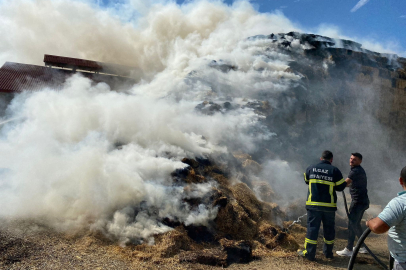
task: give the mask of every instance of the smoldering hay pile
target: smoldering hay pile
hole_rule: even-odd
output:
[[[263,116],[253,108],[257,96],[265,93],[277,95],[298,81],[302,76],[287,71],[289,56],[276,50],[269,50],[269,46],[279,46],[262,40],[246,40],[248,36],[270,28],[279,29],[287,20],[278,14],[260,15],[247,3],[242,2],[232,7],[220,3],[203,1],[180,7],[173,4],[155,6],[139,21],[137,26],[121,22],[107,10],[99,10],[82,2],[54,1],[19,1],[0,6],[10,29],[21,28],[3,42],[11,50],[2,52],[2,58],[31,59],[31,54],[18,40],[23,38],[21,31],[35,31],[28,48],[37,52],[47,49],[50,54],[56,50],[61,54],[91,58],[134,66],[140,70],[135,76],[140,81],[127,91],[117,92],[102,83],[96,84],[78,75],[72,76],[60,92],[50,89],[34,92],[24,92],[15,97],[7,108],[5,119],[18,119],[1,125],[1,144],[0,215],[3,220],[31,220],[57,231],[80,234],[92,232],[123,245],[134,244],[155,245],[164,257],[182,253],[181,260],[221,265],[226,265],[232,258],[230,251],[245,254],[232,259],[237,261],[251,260],[253,247],[261,246],[271,248],[279,246],[295,250],[297,245],[293,238],[271,224],[281,224],[283,214],[276,204],[259,200],[253,191],[258,164],[250,158],[235,159],[243,153],[254,153],[261,144],[272,139],[275,134],[260,122]],[[41,35],[56,33],[58,26],[65,32],[62,41],[72,44],[65,46],[56,39],[51,42],[41,39]],[[51,24],[40,24],[41,15],[53,10],[60,16]],[[214,249],[206,255],[195,252],[200,242],[212,244]],[[66,42],[82,32],[82,25],[92,36],[82,35],[81,42]],[[76,27],[66,27],[70,15],[75,16]],[[37,14],[25,14],[29,7],[37,9]],[[205,20],[197,20],[198,14],[207,16]],[[303,45],[295,44],[294,49],[300,50]]]
[[[235,257],[240,261],[251,260],[254,243],[272,248],[280,246],[296,250],[297,245],[293,238],[271,224],[281,224],[283,214],[276,204],[260,201],[252,190],[254,186],[250,177],[260,166],[248,157],[238,160],[229,151],[238,147],[245,150],[254,148],[257,140],[269,140],[273,136],[259,121],[260,116],[247,106],[236,107],[228,112],[217,106],[205,113],[204,107],[215,106],[207,102],[200,103],[185,99],[175,102],[171,97],[153,98],[139,94],[114,92],[102,84],[92,86],[88,79],[73,76],[69,81],[64,90],[57,92],[49,88],[35,93],[24,93],[16,96],[9,107],[9,114],[19,120],[3,124],[1,147],[4,154],[1,159],[2,167],[1,189],[2,219],[29,219],[36,223],[58,231],[78,234],[95,233],[121,244],[156,244],[158,249],[164,247],[160,254],[165,257],[181,253],[181,260],[219,265],[226,265],[231,262],[226,250],[239,250],[247,255]],[[197,252],[199,242],[214,244],[214,255],[221,242],[220,257]],[[166,246],[166,241],[172,241]]]
[[[253,253],[278,247],[295,251],[299,246],[290,235],[281,230],[285,215],[275,202],[277,196],[267,182],[272,177],[288,177],[290,182],[301,182],[301,174],[279,159],[266,145],[275,143],[277,135],[270,124],[265,124],[266,115],[276,110],[296,108],[292,88],[297,95],[304,94],[303,75],[289,68],[293,55],[302,55],[304,50],[313,47],[309,42],[302,42],[293,34],[267,38],[258,34],[285,32],[298,29],[281,14],[258,14],[247,1],[230,6],[218,2],[198,1],[180,7],[172,3],[152,5],[135,11],[138,1],[125,2],[120,6],[99,8],[86,1],[18,1],[0,3],[0,12],[5,22],[0,28],[3,38],[0,59],[38,63],[37,56],[48,53],[119,63],[137,68],[137,84],[130,89],[118,92],[102,83],[96,84],[78,75],[72,76],[59,92],[49,89],[18,94],[8,106],[4,119],[16,119],[2,125],[0,136],[0,219],[5,220],[29,220],[57,231],[81,235],[91,233],[121,244],[153,249],[162,258],[177,256],[181,261],[223,265],[251,260]],[[267,158],[261,161],[281,174],[265,175],[263,168],[253,157],[259,153]]]

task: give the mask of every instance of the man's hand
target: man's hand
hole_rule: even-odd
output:
[[[346,185],[347,187],[350,186],[352,184],[352,180],[350,178],[346,178],[348,179],[345,179],[345,182],[348,184]]]
[[[374,233],[380,234],[384,233],[388,231],[390,227],[383,221],[378,217],[366,221],[366,226],[370,228]]]

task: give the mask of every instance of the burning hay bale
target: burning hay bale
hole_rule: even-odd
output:
[[[115,247],[110,249],[115,253],[140,263],[164,264],[169,261],[183,263],[196,263],[217,266],[226,267],[234,263],[249,263],[256,256],[267,256],[266,251],[280,247],[284,250],[290,251],[296,248],[297,244],[291,236],[272,224],[278,220],[284,218],[284,214],[275,203],[264,202],[258,199],[253,191],[246,183],[242,183],[235,179],[230,179],[230,173],[221,166],[204,159],[183,159],[183,162],[190,166],[172,173],[173,183],[186,194],[194,194],[196,186],[204,184],[208,191],[201,196],[186,196],[182,198],[183,205],[189,209],[198,209],[203,205],[207,209],[215,209],[217,215],[204,224],[188,223],[179,219],[175,216],[164,216],[157,221],[170,230],[165,232],[156,234],[148,241],[126,241],[127,248]],[[83,244],[89,246],[97,240],[103,239],[107,241],[113,240],[101,232],[97,232],[91,235],[92,242]],[[144,213],[153,213],[143,204],[132,211],[144,211]]]
[[[235,185],[230,188],[232,192],[234,197],[238,203],[244,210],[252,220],[257,221],[262,217],[262,202],[259,201],[256,197],[254,193],[247,185],[243,183],[240,183]]]
[[[196,175],[196,173],[192,166],[181,169],[179,169],[172,173],[172,176],[175,182],[181,181],[186,183],[188,184],[197,183],[201,183],[205,182],[205,178],[199,175]]]
[[[169,256],[179,253],[179,262],[193,262],[214,265],[220,265],[224,266],[236,262],[247,262],[252,260],[252,252],[255,247],[254,242],[260,243],[270,250],[279,246],[290,251],[298,249],[298,245],[292,236],[271,225],[274,222],[281,222],[285,217],[284,213],[279,208],[277,204],[260,201],[256,196],[253,190],[245,183],[238,183],[230,186],[230,180],[226,171],[206,160],[183,159],[190,167],[172,175],[178,182],[195,183],[195,179],[201,179],[205,182],[210,179],[216,183],[209,197],[198,202],[188,201],[192,206],[201,203],[210,203],[214,207],[218,208],[217,216],[209,227],[199,226],[184,226],[181,231],[178,227],[176,233],[166,235],[165,241],[160,241],[158,245],[161,245],[161,254]],[[196,247],[197,243],[203,243],[206,248]],[[180,243],[175,244],[173,239],[179,239]],[[211,245],[213,249],[207,249],[207,245]],[[186,238],[182,234],[187,234]],[[270,186],[267,190],[271,190]]]
[[[225,207],[220,208],[217,216],[214,221],[216,225],[216,229],[225,237],[230,236],[235,239],[242,239],[246,240],[253,239],[257,235],[258,231],[257,226],[257,222],[251,219],[248,214],[244,210],[244,208],[239,205],[236,201],[228,203]]]
[[[197,209],[202,205],[217,209],[217,215],[212,221],[205,225],[185,224],[173,218],[167,217],[162,220],[163,224],[173,228],[171,231],[154,236],[154,245],[150,245],[146,242],[140,245],[134,246],[133,258],[143,261],[165,260],[175,258],[180,262],[205,264],[225,267],[233,263],[245,263],[251,261],[256,249],[273,249],[279,246],[289,251],[296,248],[297,244],[293,238],[276,227],[272,226],[273,222],[284,218],[284,214],[279,208],[277,204],[265,202],[258,199],[252,189],[245,183],[230,184],[237,181],[229,178],[229,173],[221,166],[214,164],[210,160],[198,159],[186,159],[182,161],[190,166],[171,173],[175,183],[183,187],[186,193],[190,193],[194,185],[201,183],[211,184],[211,189],[206,195],[199,197],[184,197],[184,203],[191,209]]]
[[[260,227],[259,228],[259,241],[263,244],[269,249],[273,249],[279,246],[289,251],[296,251],[299,247],[299,245],[293,237],[285,232],[283,232],[279,230],[273,226],[268,223],[262,223]]]
[[[289,233],[302,234],[306,234],[307,231],[306,224],[298,224],[293,222],[295,221],[285,221],[284,224],[284,229],[285,227],[287,232],[288,231]]]
[[[232,192],[234,197],[237,201],[244,209],[253,220],[257,222],[261,220],[271,220],[278,223],[282,217],[284,219],[284,213],[280,210],[278,205],[274,203],[261,202],[256,196],[254,192],[247,185],[243,183],[239,183],[231,187]]]
[[[215,220],[216,228],[222,234],[231,236],[235,239],[250,240],[255,239],[258,234],[258,223],[263,220],[276,221],[280,219],[283,213],[276,204],[267,203],[259,201],[252,190],[244,183],[239,183],[226,189],[222,189],[226,191],[230,189],[231,193],[228,193],[228,197],[224,196],[218,199],[217,203],[221,201],[222,203],[217,216]]]
[[[186,232],[182,227],[178,227],[178,228],[167,233],[155,236],[156,248],[156,252],[159,256],[163,258],[172,257],[177,254],[182,250],[189,250],[191,245],[193,244],[191,239],[188,236]]]

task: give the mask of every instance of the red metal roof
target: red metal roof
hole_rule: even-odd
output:
[[[42,89],[46,87],[61,88],[62,83],[63,83],[68,75],[66,72],[60,72],[57,70],[45,67],[32,65],[28,65],[16,63],[6,62],[0,69],[0,92],[17,92],[27,90],[35,90]]]
[[[44,61],[46,65],[51,65],[61,67],[70,67],[83,68],[87,70],[98,71],[102,70],[102,63],[99,64],[98,62],[94,61],[75,58],[66,57],[50,55],[45,54],[44,57]]]
[[[63,85],[67,78],[76,73],[71,70],[58,69],[47,67],[8,62],[7,62],[0,68],[0,92],[20,92],[25,90],[32,91],[48,88],[58,90],[62,89]],[[84,72],[75,72],[90,79],[96,83],[104,82],[110,86],[112,90],[118,90],[127,89],[136,83],[135,80],[118,76],[114,76]]]
[[[66,68],[76,70],[76,69],[103,73],[121,76],[130,76],[131,71],[136,68],[131,67],[114,64],[82,59],[67,57],[51,55],[44,54],[44,61],[45,65]]]

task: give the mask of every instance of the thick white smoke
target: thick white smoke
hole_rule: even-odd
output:
[[[122,64],[138,68],[134,76],[146,79],[165,69],[168,64],[186,66],[189,58],[197,56],[205,56],[231,50],[239,40],[249,36],[299,30],[310,32],[294,24],[280,12],[260,14],[246,1],[237,1],[230,7],[218,1],[196,1],[179,6],[169,1],[140,1],[136,0],[120,1],[100,9],[92,0],[77,1],[57,0],[2,0],[0,4],[0,14],[2,21],[0,28],[2,39],[0,46],[0,64],[9,61],[38,64],[42,64],[43,54],[53,54]],[[386,52],[394,52],[405,54],[399,46],[394,47],[392,43],[381,45],[375,40],[363,39],[364,48]],[[344,34],[337,27],[322,25],[314,32],[334,37],[345,38]]]
[[[10,115],[20,120],[3,124],[0,146],[3,154],[0,159],[1,168],[5,169],[0,180],[1,216],[19,218],[37,218],[61,230],[88,228],[104,229],[120,237],[146,238],[152,234],[170,229],[156,221],[168,217],[188,224],[205,225],[216,216],[216,210],[201,206],[197,209],[190,209],[182,200],[186,198],[201,197],[210,191],[211,183],[185,189],[172,183],[170,173],[179,168],[187,166],[179,161],[184,157],[205,156],[209,154],[228,151],[223,142],[232,140],[248,147],[254,147],[258,138],[248,135],[248,130],[258,125],[258,116],[249,109],[240,109],[228,114],[219,113],[212,116],[201,114],[193,110],[197,102],[187,101],[178,102],[171,98],[149,98],[150,91],[161,91],[154,83],[143,85],[145,95],[138,94],[130,95],[111,91],[105,83],[92,86],[88,79],[74,75],[61,92],[48,89],[34,93],[24,93],[15,98],[9,108]],[[156,209],[155,213],[149,213],[150,209]],[[145,209],[139,209],[142,204],[146,205]],[[116,144],[125,144],[117,149]]]
[[[180,7],[172,3],[150,6],[138,20],[122,22],[107,10],[102,10],[83,2],[62,0],[52,1],[2,1],[0,13],[4,22],[0,27],[0,32],[4,38],[0,46],[0,61],[16,61],[40,64],[42,55],[46,53],[120,63],[137,68],[138,84],[125,93],[114,92],[104,83],[94,85],[87,79],[77,75],[68,80],[61,91],[46,89],[38,92],[21,94],[14,99],[7,112],[8,118],[19,119],[2,125],[0,147],[0,166],[2,170],[0,181],[0,216],[8,218],[33,218],[61,231],[91,229],[101,230],[121,241],[149,239],[151,235],[171,230],[160,222],[166,217],[186,224],[205,225],[217,215],[217,209],[202,205],[192,210],[183,199],[205,196],[215,184],[207,183],[187,187],[173,183],[169,173],[188,165],[180,162],[183,157],[202,157],[215,153],[225,153],[233,150],[254,151],[260,142],[272,139],[273,133],[260,123],[261,116],[243,105],[264,91],[278,93],[288,88],[290,82],[299,80],[300,76],[287,72],[289,56],[265,49],[274,46],[270,40],[245,40],[246,37],[258,34],[296,30],[294,26],[281,14],[259,14],[245,1],[230,7],[220,2],[201,1]],[[234,109],[227,111],[223,109],[211,115],[207,115],[194,108],[204,100],[220,103],[230,101]],[[224,72],[221,67],[235,67]]]
[[[80,1],[55,0],[26,0],[0,2],[0,14],[2,21],[0,32],[3,38],[0,47],[0,63],[7,61],[41,64],[43,54],[53,54],[122,64],[138,68],[137,78],[149,78],[169,66],[177,69],[172,72],[180,72],[188,65],[189,59],[227,52],[234,48],[238,41],[252,35],[275,32],[284,32],[298,29],[286,18],[280,14],[258,14],[248,2],[240,2],[231,7],[219,2],[198,1],[181,7],[173,3],[150,5],[147,12],[144,5],[144,16],[137,17],[135,21],[127,18],[130,11],[137,12],[130,2],[125,2],[112,13],[110,9],[102,9]],[[127,20],[121,22],[120,17]]]
[[[272,107],[272,96],[282,92],[301,79],[299,75],[288,71],[290,56],[271,49],[277,45],[266,39],[245,39],[250,36],[300,30],[280,13],[260,14],[247,2],[242,1],[229,6],[217,1],[198,1],[179,6],[173,3],[152,4],[139,1],[123,1],[114,9],[110,6],[102,9],[87,1],[49,0],[7,0],[0,3],[1,26],[0,63],[7,61],[41,64],[43,54],[53,54],[121,64],[134,67],[137,84],[126,92],[118,93],[103,83],[95,85],[86,78],[75,76],[68,80],[61,91],[46,89],[33,93],[22,93],[14,99],[7,112],[7,119],[18,119],[1,125],[0,155],[0,216],[4,218],[33,218],[61,231],[100,230],[122,242],[130,240],[150,240],[151,235],[171,229],[160,222],[165,218],[196,225],[208,225],[216,216],[218,209],[202,205],[193,209],[183,200],[205,196],[215,184],[211,182],[187,187],[173,182],[170,173],[187,165],[179,161],[185,157],[203,157],[213,154],[235,151],[254,152],[258,146],[272,139],[275,134],[260,122],[262,116],[244,105],[265,94]],[[271,174],[288,178],[291,184],[302,177],[284,161],[269,161],[266,165]],[[220,105],[230,101],[231,110],[224,107],[207,115],[194,108],[206,100]],[[300,51],[305,47],[292,41],[290,50]]]

